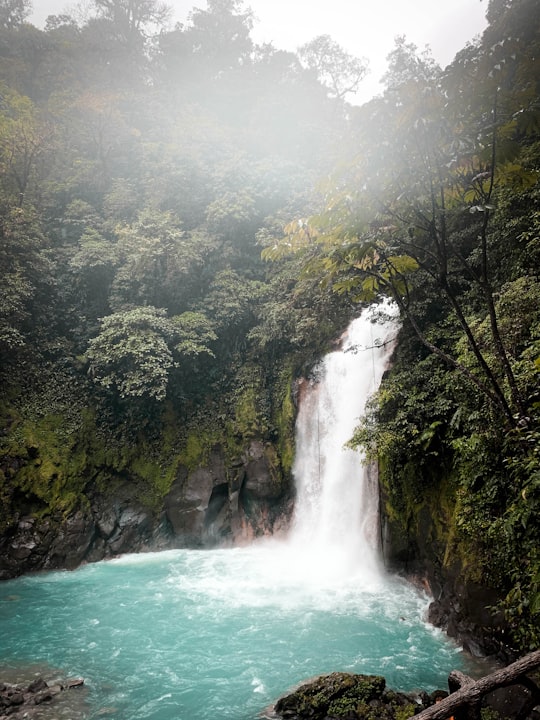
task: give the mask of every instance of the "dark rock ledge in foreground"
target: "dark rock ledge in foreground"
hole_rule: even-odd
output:
[[[54,697],[63,691],[82,686],[85,682],[80,677],[54,683],[49,685],[43,678],[38,678],[28,685],[0,683],[0,720],[7,718],[14,720],[32,717],[32,710],[42,703],[52,701]]]
[[[302,685],[290,694],[279,699],[272,710],[276,716],[285,720],[329,720],[335,718],[357,720],[404,720],[436,701],[437,693],[430,696],[425,693],[415,695],[392,691],[386,688],[385,678],[381,676],[352,674],[343,672],[336,672],[329,675],[322,676]]]
[[[339,672],[319,677],[299,687],[291,693],[279,699],[267,717],[277,717],[283,720],[407,720],[416,716],[422,720],[540,720],[540,691],[538,673],[540,665],[540,650],[531,653],[504,668],[500,668],[479,680],[474,680],[458,671],[451,671],[448,680],[450,693],[440,690],[433,692],[404,693],[386,689],[385,677],[373,675],[362,675]]]

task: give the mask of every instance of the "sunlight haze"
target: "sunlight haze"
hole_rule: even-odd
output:
[[[370,72],[363,82],[358,96],[358,100],[366,100],[381,90],[379,82],[386,69],[386,57],[393,47],[396,35],[404,35],[421,50],[429,46],[437,62],[443,66],[447,65],[458,51],[484,29],[487,4],[478,0],[456,0],[451,3],[435,3],[431,0],[390,0],[367,2],[356,0],[335,0],[331,2],[314,2],[307,0],[253,0],[244,4],[254,11],[255,21],[252,37],[259,43],[269,42],[277,48],[294,51],[301,45],[322,34],[328,34],[351,54],[369,59]],[[29,20],[38,26],[43,26],[48,15],[68,11],[76,5],[62,0],[34,0],[34,11]],[[206,4],[197,0],[178,0],[169,4],[174,8],[174,21],[185,22],[191,9]]]

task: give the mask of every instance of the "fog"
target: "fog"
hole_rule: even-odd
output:
[[[476,0],[456,0],[450,3],[435,3],[431,0],[386,0],[380,1],[334,0],[334,2],[305,0],[253,0],[244,4],[253,10],[255,20],[252,36],[256,43],[270,43],[277,48],[294,51],[301,45],[322,34],[328,34],[350,54],[367,58],[370,70],[355,96],[355,103],[362,102],[381,92],[380,80],[386,69],[386,57],[392,49],[395,36],[402,35],[422,50],[428,45],[437,62],[443,67],[451,62],[456,52],[482,32],[486,24],[485,17],[486,3]],[[74,11],[86,3],[68,3],[64,0],[34,0],[34,11],[29,20],[42,28],[48,15]],[[172,22],[185,23],[193,7],[206,7],[205,0],[173,0],[168,3],[173,9]]]

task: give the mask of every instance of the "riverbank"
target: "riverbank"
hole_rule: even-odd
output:
[[[13,684],[0,680],[0,720],[8,719],[13,720],[37,720],[44,715],[40,710],[42,704],[51,705],[57,696],[75,688],[81,688],[85,681],[81,678],[72,678],[48,682],[42,677],[38,677],[29,682]]]

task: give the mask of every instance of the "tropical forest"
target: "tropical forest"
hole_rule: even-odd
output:
[[[207,0],[206,8],[193,7],[185,23],[170,23],[171,9],[159,0],[91,0],[85,11],[49,16],[43,29],[32,25],[30,0],[0,0],[0,639],[0,680],[9,680],[9,667],[35,661],[88,678],[84,701],[61,717],[175,720],[270,717],[408,718],[423,709],[392,697],[392,714],[362,685],[353,702],[342,698],[321,714],[276,706],[277,716],[256,714],[302,679],[333,670],[384,674],[398,691],[438,687],[453,667],[473,675],[470,657],[506,664],[540,649],[540,12],[537,0],[488,0],[485,32],[462,48],[446,68],[403,36],[396,36],[380,94],[360,104],[354,98],[368,69],[360,46],[356,57],[324,34],[292,51],[253,41],[254,13],[242,0]],[[236,663],[198,650],[210,624],[195,625],[202,604],[215,598],[211,618],[227,613],[227,638],[247,633],[238,616],[262,567],[277,574],[261,582],[278,600],[256,600],[245,610],[290,620],[284,555],[257,556],[256,569],[244,578],[237,564],[262,539],[285,543],[303,496],[298,486],[301,412],[322,375],[321,360],[344,347],[344,332],[370,309],[364,377],[375,374],[373,352],[384,353],[379,380],[342,442],[360,470],[376,476],[374,584],[384,582],[385,605],[369,586],[370,608],[382,618],[393,613],[407,650],[381,649],[381,662],[336,659],[311,667],[298,648],[284,678],[262,676],[254,659],[235,665],[250,694],[239,710],[230,700],[180,711],[193,689],[147,691],[176,667],[172,655],[158,678],[153,646],[168,654],[167,636],[180,605],[191,619],[173,645],[185,643],[203,695],[214,698],[222,666]],[[46,652],[47,627],[70,627],[100,595],[110,600],[110,610],[87,609],[92,632],[135,637],[132,654],[148,652],[149,669],[115,669],[127,646],[99,647],[110,675],[132,687],[133,707],[100,677],[93,654],[94,637],[78,630]],[[314,638],[334,625],[326,615],[306,629],[321,610],[309,592],[312,576],[325,575],[322,549],[302,587],[302,614],[285,636]],[[487,708],[454,718],[534,718],[540,695],[537,686],[526,715]],[[122,625],[121,608],[143,586],[141,619]],[[354,637],[353,624],[326,638],[324,654]],[[161,586],[181,587],[159,617]],[[230,583],[217,601],[216,578]],[[264,636],[265,657],[274,655],[273,641]],[[354,348],[345,354],[359,366],[362,353]],[[130,677],[146,674],[145,693]],[[343,398],[359,393],[347,378]],[[75,619],[55,614],[69,604]],[[445,659],[434,678],[433,657]],[[258,614],[248,627],[265,627]],[[425,641],[425,659],[414,659]],[[424,661],[425,675],[412,672]]]

